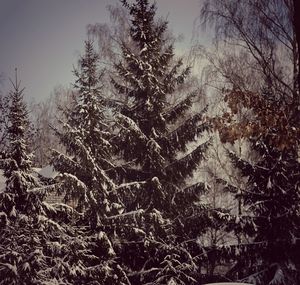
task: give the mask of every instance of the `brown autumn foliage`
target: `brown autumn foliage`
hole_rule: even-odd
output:
[[[222,142],[234,143],[238,139],[242,138],[255,139],[264,138],[266,142],[281,150],[293,148],[298,144],[300,136],[300,128],[298,122],[293,117],[292,106],[285,104],[281,101],[270,100],[266,98],[261,94],[251,92],[236,90],[230,90],[225,92],[225,96],[224,99],[229,108],[229,112],[224,113],[222,116],[213,118],[212,122],[215,129],[218,130]],[[250,115],[241,117],[236,115],[244,108],[250,112]]]

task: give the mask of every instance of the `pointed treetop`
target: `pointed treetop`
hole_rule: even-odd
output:
[[[10,78],[9,79],[14,88],[16,93],[20,93],[20,94],[24,91],[25,87],[21,90],[19,90],[21,83],[20,79],[18,82],[18,70],[16,66],[15,71],[15,81],[11,81],[13,80]]]

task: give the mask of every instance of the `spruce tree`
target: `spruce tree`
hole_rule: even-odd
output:
[[[114,262],[115,254],[109,235],[113,230],[108,221],[109,216],[119,214],[122,210],[122,205],[116,194],[114,183],[106,173],[106,169],[113,167],[111,161],[111,148],[110,139],[112,135],[109,131],[109,126],[107,122],[107,109],[105,105],[105,97],[101,94],[102,84],[102,74],[99,69],[99,55],[95,52],[91,41],[85,41],[85,54],[79,58],[79,68],[74,71],[76,78],[74,86],[78,96],[72,109],[66,112],[67,121],[63,123],[62,130],[56,132],[62,144],[65,148],[67,154],[54,150],[52,163],[56,171],[60,173],[59,177],[58,190],[65,195],[65,201],[75,200],[77,211],[81,213],[81,219],[76,223],[84,232],[84,237],[92,255],[97,257],[98,263],[92,260],[88,264],[92,269],[87,279],[82,279],[81,282],[99,282],[97,284],[127,284],[126,278],[120,266]]]
[[[0,267],[1,277],[0,284],[37,284],[40,278],[39,273],[44,269],[43,262],[46,262],[40,249],[41,244],[38,226],[41,226],[40,219],[43,214],[43,207],[41,202],[43,193],[33,190],[39,187],[39,183],[31,174],[31,159],[28,150],[28,145],[26,139],[26,131],[29,125],[26,107],[23,101],[23,88],[22,90],[16,76],[16,80],[13,84],[13,90],[9,95],[8,126],[7,130],[8,138],[8,149],[6,159],[2,162],[6,179],[6,186],[3,192],[0,192],[0,211],[1,215],[0,238]]]
[[[221,249],[221,256],[236,261],[235,265],[228,273],[228,277],[242,279],[250,283],[261,284],[299,284],[300,259],[297,253],[300,249],[299,236],[300,219],[299,210],[300,195],[299,186],[299,174],[300,166],[298,158],[298,145],[291,143],[288,138],[290,134],[284,133],[283,128],[290,128],[290,118],[288,118],[285,104],[277,100],[270,88],[266,88],[259,94],[232,91],[228,96],[229,107],[233,109],[242,106],[252,111],[252,117],[236,122],[233,116],[229,124],[223,126],[223,129],[236,130],[249,141],[252,160],[247,160],[230,151],[229,157],[234,165],[246,180],[246,187],[242,190],[227,184],[225,189],[233,193],[237,200],[241,201],[243,206],[243,213],[239,215],[227,215],[228,229],[246,238],[238,244],[233,244]],[[264,126],[263,131],[255,129],[253,125]],[[236,138],[226,138],[228,134],[224,134],[225,142]],[[276,117],[277,125],[272,122],[272,117]]]
[[[3,160],[6,156],[7,150],[7,128],[8,112],[9,108],[8,107],[9,100],[8,95],[3,95],[0,91],[0,156]]]
[[[5,191],[10,198],[7,197],[8,204],[4,207],[14,216],[17,210],[27,214],[39,212],[38,206],[33,203],[27,204],[27,199],[28,191],[38,186],[38,183],[31,174],[31,155],[29,154],[28,145],[26,138],[29,125],[28,114],[26,107],[23,101],[23,89],[20,89],[20,83],[17,79],[13,85],[14,90],[10,93],[9,100],[8,122],[7,133],[9,145],[8,144],[7,159],[3,161],[4,167],[4,174],[7,180]]]
[[[1,277],[0,284],[38,284],[43,280],[51,280],[50,276],[44,278],[42,277],[44,270],[49,269],[46,265],[47,261],[42,250],[43,246],[43,240],[50,232],[44,233],[43,228],[51,227],[45,216],[45,209],[42,200],[46,193],[40,189],[41,185],[31,173],[31,157],[28,151],[28,144],[26,138],[26,134],[29,124],[26,106],[23,101],[23,88],[22,90],[16,76],[16,80],[13,84],[13,90],[9,95],[8,126],[7,130],[8,138],[8,150],[6,155],[6,159],[1,161],[3,165],[4,173],[6,179],[6,186],[3,192],[0,192],[0,211],[1,215],[0,236],[0,267]]]
[[[69,225],[76,212],[70,207],[64,204],[50,205],[44,201],[45,196],[56,189],[53,185],[44,186],[32,173],[31,158],[28,149],[28,143],[26,134],[29,123],[27,110],[23,100],[23,89],[20,89],[20,83],[17,79],[13,84],[13,90],[10,94],[8,125],[8,149],[7,158],[2,162],[6,179],[6,187],[0,194],[0,284],[23,284],[27,285],[36,284],[77,284],[88,283],[93,272],[97,271],[99,278],[105,279],[109,272],[103,268],[98,268],[100,258],[91,254],[91,250],[98,250],[103,247],[107,248],[107,239],[101,234],[91,242],[75,228]],[[87,248],[87,244],[92,245]]]
[[[197,238],[210,222],[206,214],[206,206],[200,201],[200,197],[209,187],[204,183],[198,182],[192,185],[186,185],[187,178],[191,177],[204,157],[209,141],[199,143],[192,150],[188,148],[188,143],[193,142],[208,128],[208,124],[202,120],[205,109],[193,115],[188,115],[194,98],[199,95],[197,91],[187,95],[176,105],[170,104],[175,91],[178,87],[183,85],[190,72],[190,68],[183,68],[183,61],[175,59],[173,43],[166,40],[167,22],[155,20],[156,6],[145,0],[138,0],[131,4],[124,0],[123,4],[129,11],[131,24],[130,31],[132,47],[121,44],[122,60],[115,64],[116,77],[112,78],[112,82],[120,96],[126,102],[117,118],[121,130],[114,141],[119,148],[125,163],[114,169],[118,183],[122,183],[117,190],[124,195],[125,210],[128,214],[127,226],[135,232],[123,234],[121,260],[132,271],[130,275],[134,284],[154,283],[159,284],[194,284],[199,259],[194,259],[201,251],[196,243]]]
[[[228,246],[222,254],[228,258],[238,261],[234,268],[230,271],[230,278],[235,277],[234,273],[239,273],[238,278],[250,283],[254,282],[259,285],[266,284],[297,284],[299,281],[299,257],[297,253],[300,249],[299,236],[300,219],[299,212],[300,194],[299,189],[299,175],[300,165],[297,158],[297,154],[291,150],[279,150],[275,147],[267,143],[265,139],[262,138],[252,142],[252,149],[259,155],[259,159],[255,163],[243,160],[234,153],[228,153],[233,163],[241,172],[243,176],[247,178],[247,187],[241,191],[237,192],[238,189],[231,188],[231,191],[237,195],[238,199],[243,201],[245,211],[242,216],[232,216],[228,218],[229,224],[229,228],[248,237],[245,241],[239,244]]]
[[[107,126],[104,120],[104,113],[103,98],[101,94],[101,74],[99,74],[98,66],[99,56],[95,53],[91,41],[85,42],[85,54],[80,58],[79,67],[74,73],[77,79],[74,86],[78,93],[77,101],[71,110],[66,114],[67,118],[67,122],[63,122],[63,132],[55,131],[66,150],[66,155],[58,151],[54,151],[54,157],[52,162],[55,169],[61,173],[63,183],[63,187],[66,192],[66,199],[78,199],[78,204],[77,208],[84,213],[88,218],[88,223],[94,228],[101,223],[101,218],[108,214],[105,212],[111,205],[105,205],[109,193],[113,188],[113,183],[102,170],[110,166],[109,157],[111,145],[108,140],[109,135]],[[91,210],[94,214],[89,214]]]

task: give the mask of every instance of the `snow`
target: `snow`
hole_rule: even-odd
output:
[[[172,278],[168,281],[167,285],[177,285],[178,283]]]
[[[29,263],[27,262],[26,261],[23,265],[23,270],[26,271],[30,271],[30,267],[31,268]]]
[[[17,268],[16,265],[14,265],[7,263],[2,263],[2,265],[7,267],[15,276],[18,276]]]
[[[142,182],[132,182],[120,184],[117,188],[116,186],[117,191],[119,189],[126,189],[124,190],[128,189],[128,190],[134,187],[136,189],[140,189],[142,185],[144,185],[148,182],[144,181],[140,181]]]
[[[271,189],[272,188],[272,184],[270,178],[271,177],[269,177],[267,185],[267,189]]]
[[[55,178],[58,174],[58,172],[54,171],[53,167],[49,165],[47,165],[38,172],[39,174],[46,178]]]
[[[10,217],[16,217],[17,213],[16,215],[16,210],[14,205],[12,208],[12,209],[9,214]]]
[[[0,192],[3,192],[5,188],[6,184],[6,178],[4,176],[3,170],[0,170]]]
[[[251,285],[250,283],[246,283],[234,282],[223,282],[219,283],[208,283],[203,285]]]

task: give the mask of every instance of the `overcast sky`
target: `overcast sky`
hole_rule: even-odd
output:
[[[69,86],[74,80],[71,67],[77,62],[78,54],[83,50],[83,43],[86,38],[86,26],[89,24],[109,22],[109,16],[106,6],[115,3],[115,0],[0,0],[0,73],[4,72],[6,78],[14,76],[14,67],[18,68],[22,84],[26,89],[25,95],[26,99],[34,98],[38,101],[48,97],[55,86],[60,85]],[[188,47],[192,36],[193,24],[200,11],[200,0],[157,0],[158,15],[167,17],[169,21],[169,27],[176,35],[184,34],[184,42],[179,45],[180,49]],[[8,80],[5,80],[5,90],[9,87]]]

